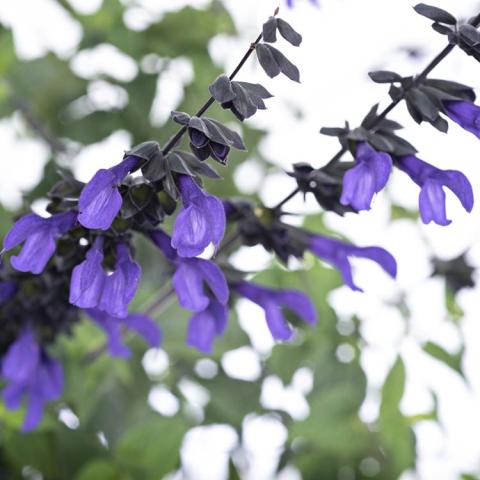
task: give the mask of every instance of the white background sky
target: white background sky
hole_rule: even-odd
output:
[[[378,411],[378,390],[399,351],[407,365],[407,391],[401,405],[407,414],[425,413],[433,406],[432,391],[438,396],[441,425],[423,421],[416,427],[419,453],[418,472],[406,474],[403,480],[455,480],[462,471],[480,471],[480,287],[460,293],[460,303],[466,314],[459,331],[453,327],[443,306],[443,283],[430,277],[429,256],[433,253],[443,258],[452,258],[471,246],[469,259],[480,266],[480,209],[477,205],[470,215],[463,212],[456,198],[448,195],[448,213],[454,221],[450,227],[425,226],[408,220],[389,222],[390,199],[409,208],[417,208],[418,190],[402,173],[395,172],[386,191],[378,197],[371,212],[343,218],[328,214],[326,223],[360,245],[378,244],[392,251],[399,264],[399,277],[395,283],[369,262],[357,262],[357,280],[367,291],[361,295],[343,287],[331,293],[330,302],[342,319],[355,314],[362,320],[362,334],[366,343],[361,360],[369,378],[370,392],[362,410],[364,419],[374,420]],[[371,83],[366,74],[371,69],[392,69],[406,75],[418,72],[444,45],[445,39],[432,31],[427,20],[415,14],[411,8],[416,2],[405,0],[322,0],[322,9],[315,9],[305,0],[298,0],[294,11],[283,10],[283,16],[302,32],[305,41],[298,50],[282,44],[282,49],[300,67],[302,82],[299,86],[283,78],[268,81],[255,61],[249,62],[239,79],[263,82],[276,97],[268,101],[269,111],[259,113],[252,122],[270,131],[262,147],[265,155],[283,169],[300,160],[322,166],[337,149],[336,140],[318,135],[320,126],[341,126],[346,118],[357,125],[373,103],[388,104],[387,88]],[[13,27],[18,54],[30,59],[52,50],[62,57],[74,52],[82,34],[76,23],[47,0],[0,0],[0,20]],[[410,120],[403,105],[391,116],[408,127],[404,134],[419,150],[421,158],[442,168],[457,168],[469,176],[477,196],[480,184],[480,141],[453,124],[447,136],[426,125],[419,127]],[[48,151],[40,142],[24,138],[21,122],[15,118],[0,122],[0,149],[3,153],[0,200],[10,206],[18,205],[22,191],[38,182]],[[264,0],[225,0],[241,32],[238,39],[220,35],[211,41],[211,51],[216,61],[230,71],[277,4]],[[238,440],[230,429],[219,427],[192,431],[184,443],[184,457],[190,458],[191,479],[222,479],[226,455],[217,450],[220,445],[233,447]],[[97,102],[122,102],[122,94],[93,78],[106,65],[116,75],[135,75],[136,65],[108,47],[102,50],[78,55],[71,64],[78,72],[92,80],[89,96]],[[261,312],[250,304],[241,301],[239,308],[242,325],[252,336],[253,347],[226,355],[223,362],[225,369],[245,378],[257,378],[259,353],[265,353],[272,347],[267,333],[254,327]],[[258,435],[265,435],[265,450],[257,454],[251,479],[266,480],[283,441],[284,428],[268,418],[250,418],[246,423],[245,448],[253,441],[258,451]],[[74,172],[86,181],[98,167],[113,165],[130,142],[127,132],[115,132],[102,143],[83,150],[74,161]],[[272,377],[264,386],[264,403],[270,406],[275,398],[299,418],[309,413],[303,397],[310,389],[308,372],[302,371],[287,389]],[[292,181],[282,173],[269,175],[261,185],[251,181],[259,167],[253,158],[235,172],[238,185],[245,192],[260,189],[266,204],[273,204],[292,189]],[[127,25],[140,29],[164,12],[189,4],[201,7],[206,0],[139,0],[125,15]],[[162,119],[174,106],[171,99],[178,98],[177,80],[191,81],[189,65],[179,60],[161,81],[152,118]],[[429,339],[455,353],[462,335],[466,342],[465,370],[468,378],[468,387],[457,375],[422,352],[421,344]],[[434,73],[441,77],[466,83],[478,89],[480,65],[457,50]],[[434,4],[451,10],[455,15],[471,16],[480,10],[479,0],[437,0]],[[234,260],[246,267],[268,261],[269,257],[259,249],[238,252]],[[167,405],[165,413],[175,412],[175,400],[160,387],[151,394],[150,403]],[[404,294],[412,314],[408,326],[390,303]],[[211,462],[214,471],[206,471],[204,457],[195,454],[208,436],[216,462]],[[315,203],[303,204],[299,196],[288,205],[290,211],[315,212]],[[399,47],[420,47],[425,56],[420,60],[409,58]],[[98,8],[98,0],[71,0],[74,5],[86,11]],[[196,458],[202,458],[202,474],[192,466]],[[159,358],[151,355],[145,361],[152,367]],[[344,349],[338,354],[347,360],[350,353]],[[297,478],[290,470],[281,478]],[[293,113],[296,109],[304,116],[301,120]],[[201,401],[202,395],[195,391],[192,395]]]

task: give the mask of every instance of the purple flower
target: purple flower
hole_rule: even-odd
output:
[[[273,337],[278,340],[287,340],[292,337],[293,331],[284,316],[282,310],[282,306],[292,311],[299,317],[308,324],[312,324],[316,323],[317,317],[315,307],[311,301],[304,293],[294,290],[275,290],[248,282],[244,281],[235,285],[234,288],[237,293],[257,304],[264,309],[268,327]]]
[[[203,352],[207,353],[211,351],[213,341],[215,337],[223,334],[228,319],[228,310],[227,306],[229,295],[229,290],[223,271],[214,263],[207,260],[195,258],[184,258],[177,255],[176,251],[172,248],[170,238],[166,233],[160,230],[150,231],[150,238],[160,249],[175,269],[172,279],[172,283],[181,306],[196,313],[190,319],[187,335],[187,344],[198,349]],[[204,287],[208,286],[208,292]]]
[[[17,340],[10,347],[2,360],[2,374],[8,385],[4,388],[3,395],[6,407],[11,410],[19,409],[23,396],[28,397],[26,414],[22,430],[29,431],[35,428],[41,420],[45,403],[58,399],[63,391],[63,369],[58,361],[49,357],[46,353],[38,344],[31,329],[26,327]]]
[[[11,281],[7,281],[3,282],[0,282],[0,306],[2,305],[11,299],[16,293],[18,289],[18,287],[16,283]]]
[[[117,187],[129,173],[138,166],[141,159],[134,156],[127,156],[121,163],[109,169],[103,169],[99,170],[83,189],[80,196],[78,206],[80,212],[78,218],[79,221],[85,228],[105,230],[109,229],[115,217],[121,209],[122,203],[122,197]]]
[[[343,189],[340,201],[341,205],[349,205],[358,211],[370,209],[372,200],[375,194],[381,191],[386,185],[392,169],[392,158],[386,153],[382,152],[378,152],[366,143],[359,143],[356,148],[356,152],[355,157],[356,165],[345,173],[343,180]]]
[[[363,291],[353,282],[352,273],[352,268],[349,261],[349,257],[356,257],[369,259],[375,262],[385,270],[391,277],[396,277],[397,269],[396,262],[393,256],[381,247],[358,247],[331,238],[311,234],[309,249],[317,256],[323,260],[335,266],[340,272],[345,283],[352,289],[358,291]]]
[[[208,305],[204,310],[197,313],[191,317],[188,328],[187,337],[187,344],[192,347],[196,348],[200,351],[206,353],[211,353],[213,340],[217,336],[221,336],[224,332],[227,324],[228,316],[228,310],[227,306],[215,300],[210,300]]]
[[[447,114],[449,118],[458,124],[464,129],[472,133],[480,139],[480,107],[472,103],[464,101],[444,101],[443,103]]]
[[[81,308],[94,308],[104,311],[114,317],[125,318],[128,314],[128,306],[136,292],[140,278],[141,272],[140,266],[132,260],[128,247],[123,244],[117,244],[115,269],[109,276],[105,272],[103,266],[103,237],[97,237],[95,242],[87,253],[85,261],[73,268],[70,289],[70,303]]]
[[[179,178],[179,187],[184,207],[182,211],[177,216],[173,230],[172,241],[172,247],[178,250],[178,255],[185,257],[194,257],[202,253],[207,246],[212,242],[217,248],[224,235],[226,222],[224,209],[222,203],[218,198],[203,191],[190,176],[181,175]]]
[[[287,5],[289,8],[293,8],[294,4],[294,0],[286,0],[287,4]],[[319,6],[319,1],[317,0],[309,0],[311,4],[313,4],[315,6]]]
[[[99,309],[104,311],[115,317],[125,318],[128,314],[128,305],[133,299],[137,290],[141,275],[141,268],[139,264],[133,261],[128,248],[125,244],[118,244],[116,251],[116,264],[114,272],[105,278],[103,290],[98,307]]]
[[[116,318],[104,312],[94,309],[86,309],[85,311],[98,326],[104,331],[107,336],[108,351],[112,356],[126,358],[130,357],[132,351],[123,343],[122,332],[123,329],[131,330],[136,333],[146,341],[150,346],[155,348],[159,346],[161,342],[161,331],[154,321],[144,314],[138,313],[131,314],[124,318]]]
[[[419,207],[422,220],[426,224],[433,221],[439,225],[446,226],[452,222],[446,218],[446,197],[443,187],[447,187],[457,196],[465,210],[469,212],[472,210],[474,202],[473,190],[470,183],[465,175],[459,171],[451,170],[441,170],[425,162],[414,156],[405,156],[396,159],[396,165],[408,175],[415,183],[421,187],[421,191],[419,197]]]
[[[71,280],[69,302],[74,305],[81,308],[95,308],[99,304],[105,282],[106,275],[103,269],[103,237],[97,237],[94,243],[87,253],[84,261],[73,269]]]
[[[39,274],[42,272],[55,251],[56,245],[56,240],[71,229],[75,224],[77,217],[74,212],[66,212],[53,215],[47,219],[34,214],[29,214],[19,219],[12,227],[6,236],[3,243],[4,251],[8,251],[21,244],[24,243],[23,247],[19,254],[11,257],[11,264],[16,270],[24,272],[30,272],[34,274]]]
[[[228,286],[224,275],[220,268],[212,262],[207,260],[194,258],[182,259],[178,261],[176,271],[172,279],[172,283],[177,295],[180,305],[184,308],[196,312],[200,312],[206,309],[210,302],[210,296],[205,290],[204,285],[206,284],[214,296],[220,304],[225,305],[228,301],[229,295]]]

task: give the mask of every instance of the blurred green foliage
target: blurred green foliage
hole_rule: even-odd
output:
[[[40,472],[45,480],[69,479],[80,480],[156,480],[181,467],[180,448],[185,434],[194,426],[219,423],[232,425],[241,437],[243,419],[249,413],[270,414],[281,420],[288,429],[288,439],[278,467],[294,464],[306,480],[363,479],[391,480],[415,465],[415,441],[411,424],[424,418],[435,418],[435,412],[425,412],[426,416],[415,419],[404,417],[399,407],[405,384],[405,367],[400,357],[393,366],[382,389],[378,421],[369,424],[361,420],[358,412],[366,397],[367,381],[359,360],[363,343],[356,323],[350,334],[339,334],[335,312],[328,306],[327,293],[342,284],[337,273],[312,260],[309,268],[288,273],[274,262],[255,279],[269,286],[302,288],[315,300],[321,320],[316,328],[301,329],[293,344],[276,345],[270,355],[263,359],[261,375],[257,381],[238,380],[228,376],[220,364],[224,352],[249,344],[248,337],[239,326],[234,311],[226,335],[217,341],[212,359],[219,363],[219,371],[212,379],[205,379],[196,374],[195,365],[202,355],[184,346],[187,313],[172,304],[157,317],[165,334],[163,347],[171,359],[168,369],[159,376],[148,376],[142,366],[143,344],[137,340],[130,342],[135,355],[128,363],[101,354],[92,362],[87,356],[102,346],[104,339],[93,325],[85,323],[78,326],[73,337],[65,339],[57,348],[65,366],[67,383],[62,401],[51,407],[39,430],[29,435],[18,433],[22,412],[10,413],[0,406],[0,478],[35,478],[34,471]],[[132,81],[125,82],[106,76],[99,77],[126,90],[130,102],[123,108],[106,111],[93,111],[83,116],[73,115],[71,104],[87,94],[89,81],[76,75],[70,67],[70,59],[61,59],[52,54],[30,61],[19,60],[15,54],[11,31],[0,29],[0,115],[6,118],[19,109],[19,104],[55,138],[76,142],[78,149],[99,141],[118,129],[130,131],[134,143],[154,138],[163,143],[176,131],[176,126],[168,121],[161,129],[151,124],[149,116],[160,72],[148,73],[141,69]],[[221,3],[216,1],[203,11],[188,7],[166,15],[141,33],[128,30],[123,22],[124,6],[118,0],[105,0],[101,8],[93,15],[81,15],[65,0],[57,0],[84,28],[80,51],[105,43],[113,45],[139,63],[146,55],[155,54],[166,60],[181,56],[190,60],[194,71],[194,81],[185,87],[184,97],[177,109],[193,113],[207,96],[208,86],[221,71],[209,58],[208,43],[215,34],[235,34],[234,24]],[[310,414],[306,420],[296,421],[283,411],[271,411],[260,403],[262,383],[267,376],[277,375],[285,385],[289,385],[296,371],[304,366],[313,371],[314,385],[308,396]],[[164,283],[160,255],[143,241],[138,249],[145,272],[142,288],[135,302],[135,309],[146,305]],[[163,416],[148,407],[147,400],[151,387],[163,384],[180,399],[181,409],[172,417]],[[187,400],[177,385],[186,377],[209,391],[210,398],[201,418],[192,415]],[[209,183],[209,189],[221,196],[238,196],[232,177],[237,165],[246,158],[244,153],[232,152],[229,167],[222,170],[223,181]],[[43,197],[56,179],[56,154],[54,150],[42,181],[26,198]],[[425,352],[461,373],[461,355],[450,355],[435,344],[424,345]],[[243,124],[243,134],[250,154],[267,165],[257,148],[263,133]],[[67,426],[56,419],[59,409],[67,407],[79,418],[79,425]],[[343,363],[336,357],[337,347],[349,344],[355,353],[351,362]],[[0,209],[0,234],[5,235],[13,213]],[[307,218],[308,227],[318,232],[324,231],[321,216]],[[368,471],[360,466],[365,459],[375,460],[380,468]],[[224,120],[232,120],[228,113],[214,107],[212,115]],[[230,478],[242,477],[234,462],[230,462]],[[409,214],[396,209],[393,215],[403,218]],[[30,134],[37,137],[39,132],[32,128]]]

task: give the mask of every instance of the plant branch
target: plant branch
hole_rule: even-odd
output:
[[[231,80],[233,80],[239,72],[260,42],[264,34],[260,34],[257,38],[249,47],[247,51],[233,71],[228,78]],[[170,140],[161,152],[165,155],[169,153],[181,139],[187,131],[187,127],[183,126]],[[213,97],[210,97],[204,104],[196,113],[195,116],[200,117],[213,105],[215,101]]]
[[[376,118],[374,122],[370,125],[370,130],[374,130],[379,124],[383,120],[387,117],[389,113],[395,109],[405,98],[410,89],[415,87],[422,83],[433,70],[453,51],[456,45],[454,44],[449,44],[438,54],[431,61],[414,80],[411,86],[403,89],[401,96],[397,99],[393,100]],[[329,161],[324,167],[328,167],[333,165],[338,162],[347,151],[347,147],[342,147]],[[286,203],[299,193],[300,189],[297,187],[274,207],[274,209],[279,209]],[[472,26],[477,27],[480,25],[480,12],[470,23]]]

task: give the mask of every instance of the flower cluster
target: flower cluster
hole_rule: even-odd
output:
[[[27,405],[23,430],[31,430],[40,422],[45,404],[60,398],[63,388],[62,362],[53,356],[51,347],[60,335],[72,335],[76,324],[86,317],[106,334],[106,348],[112,356],[127,358],[132,354],[122,335],[129,329],[155,348],[161,344],[161,330],[144,311],[133,312],[131,305],[141,281],[142,268],[136,260],[135,241],[141,235],[156,246],[167,262],[170,283],[181,307],[192,313],[186,331],[186,344],[208,354],[227,327],[230,308],[236,298],[244,298],[262,307],[271,336],[278,341],[290,340],[302,323],[290,320],[292,315],[310,326],[317,322],[317,306],[305,293],[291,289],[278,289],[252,282],[248,273],[235,270],[228,262],[227,250],[233,245],[263,246],[287,266],[291,258],[302,259],[307,251],[337,269],[349,289],[361,291],[353,279],[351,259],[358,256],[374,262],[395,279],[398,267],[392,254],[378,246],[360,247],[284,223],[284,203],[298,192],[313,193],[321,207],[341,215],[370,209],[374,198],[386,186],[394,166],[404,172],[420,187],[419,207],[422,220],[448,226],[443,187],[450,188],[468,212],[473,208],[473,192],[469,181],[461,172],[437,168],[417,158],[415,148],[395,132],[402,127],[386,116],[401,100],[405,100],[414,119],[445,130],[446,116],[480,138],[480,115],[472,88],[453,82],[426,79],[426,74],[405,79],[392,72],[374,72],[371,76],[376,82],[392,84],[390,91],[394,104],[379,115],[375,105],[358,128],[324,128],[321,132],[338,137],[343,149],[326,165],[318,170],[303,162],[294,165],[293,176],[299,188],[273,209],[246,200],[219,199],[204,188],[203,178],[220,179],[215,169],[205,163],[209,157],[225,167],[232,149],[246,150],[242,138],[236,131],[202,114],[216,101],[241,121],[266,108],[264,100],[272,96],[262,85],[232,80],[254,50],[265,73],[272,78],[283,72],[290,80],[299,81],[299,70],[277,49],[269,45],[277,41],[277,33],[290,44],[299,47],[302,37],[288,23],[274,15],[263,25],[263,31],[230,77],[221,76],[209,87],[212,96],[194,117],[182,112],[172,112],[172,119],[182,127],[164,148],[152,140],[133,147],[115,167],[99,170],[87,184],[66,177],[51,189],[45,215],[28,213],[17,220],[3,240],[3,254],[10,258],[0,267],[0,364],[5,387],[2,394],[7,408],[18,409],[24,400]],[[191,152],[180,151],[177,146],[187,133]],[[170,233],[163,221],[176,213]],[[348,150],[353,154],[354,162],[339,161]],[[229,239],[223,239],[228,228],[235,232]],[[214,253],[209,260],[204,256],[210,246]]]

